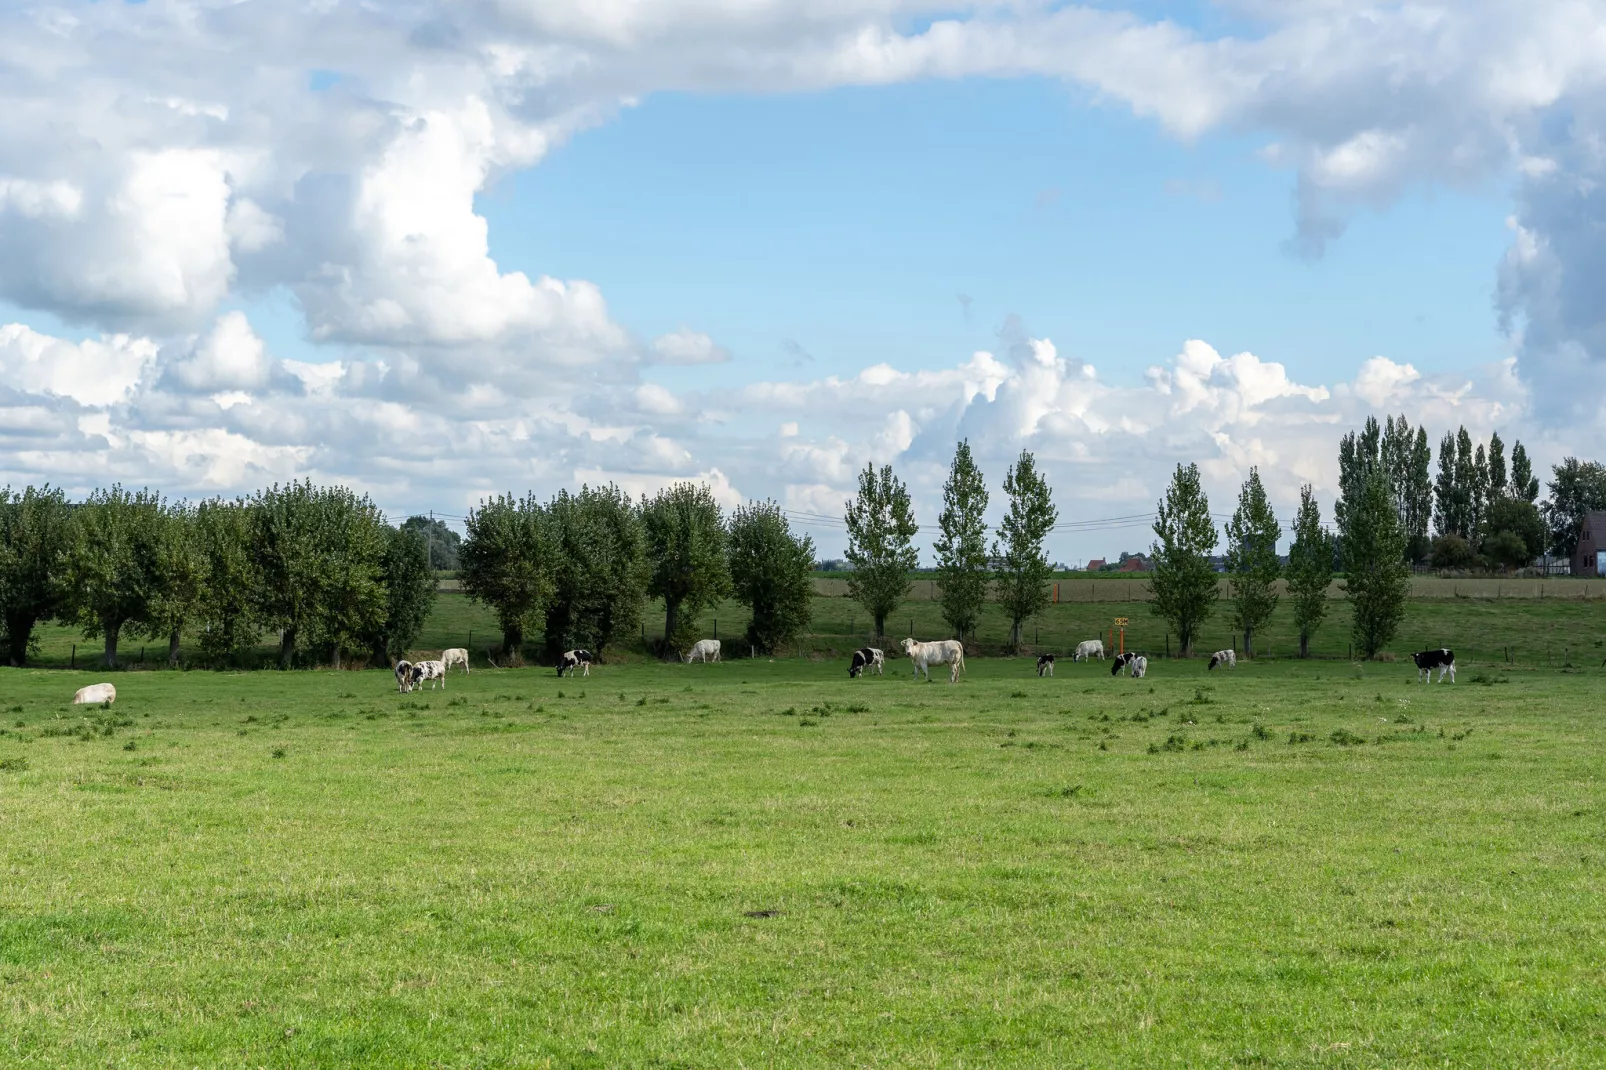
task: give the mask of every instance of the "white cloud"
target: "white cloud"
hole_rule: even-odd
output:
[[[657,362],[665,364],[688,365],[723,363],[732,359],[729,351],[717,345],[708,335],[683,327],[676,331],[659,336],[652,342],[652,350]]]
[[[66,398],[87,406],[107,406],[126,400],[156,360],[158,346],[149,340],[116,335],[75,343],[42,335],[19,323],[0,325],[0,363],[4,383],[12,389],[34,394]]]
[[[201,392],[230,390],[248,391],[266,386],[274,370],[262,339],[256,335],[243,312],[232,311],[221,317],[207,336],[200,340],[193,352],[169,366],[172,376],[186,388]]]

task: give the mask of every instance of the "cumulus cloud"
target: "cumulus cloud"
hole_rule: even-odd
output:
[[[676,331],[659,336],[652,342],[652,351],[657,361],[664,364],[685,365],[724,363],[732,359],[729,351],[717,345],[708,335],[683,327]]]

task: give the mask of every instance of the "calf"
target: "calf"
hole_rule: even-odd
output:
[[[413,664],[405,660],[399,660],[394,667],[395,678],[398,684],[399,693],[406,694],[411,690]]]
[[[951,683],[957,682],[958,675],[964,668],[964,655],[962,643],[957,640],[947,640],[922,643],[906,637],[902,642],[906,655],[911,659],[914,675],[918,678],[923,672],[928,682],[930,665],[951,664]]]
[[[465,673],[470,672],[468,654],[466,648],[450,648],[443,651],[439,659],[447,670],[456,665],[461,665]]]
[[[411,687],[416,688],[422,681],[427,680],[431,682],[431,690],[435,689],[437,680],[443,690],[446,686],[445,670],[443,664],[440,660],[427,660],[414,663],[411,667]]]
[[[855,651],[852,657],[849,672],[850,678],[855,678],[868,672],[883,673],[884,655],[882,651],[875,648],[865,647]]]
[[[589,668],[595,659],[592,653],[584,649],[577,648],[563,653],[557,665],[557,673],[560,678],[566,674],[572,677],[577,669],[583,669],[581,675],[589,677]]]
[[[116,699],[116,690],[114,685],[110,683],[98,683],[79,689],[75,694],[72,704],[89,704],[93,705],[114,703]]]
[[[1442,682],[1447,674],[1451,683],[1455,683],[1455,658],[1453,652],[1445,647],[1439,649],[1420,652],[1413,655],[1413,659],[1419,671],[1419,682],[1431,682],[1433,670],[1438,669],[1439,673],[1438,682]]]
[[[705,663],[709,661],[720,662],[721,642],[716,639],[704,639],[696,642],[689,653],[685,656],[684,661],[688,664],[695,660],[701,661]]]
[[[1103,641],[1098,639],[1080,642],[1076,648],[1072,661],[1091,660],[1094,656],[1101,660],[1105,660],[1105,650]]]
[[[1051,654],[1044,654],[1037,658],[1036,670],[1039,677],[1054,675],[1055,655]]]
[[[1216,652],[1212,655],[1206,671],[1212,670],[1219,665],[1236,669],[1236,654],[1234,649],[1227,649]]]

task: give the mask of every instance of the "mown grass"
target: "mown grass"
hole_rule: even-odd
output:
[[[843,664],[801,661],[604,665],[584,680],[533,670],[453,675],[449,691],[398,696],[385,673],[126,673],[111,711],[62,705],[90,674],[0,670],[0,1065],[121,1066],[1596,1066],[1606,1062],[1601,891],[1606,850],[1599,672],[1480,671],[1493,685],[1414,686],[1409,666],[1275,662],[1206,675],[1199,661],[1156,664],[1147,680],[1113,679],[1096,663],[1038,680],[1024,659],[974,659],[961,686],[913,684],[897,661],[885,677],[848,681]]]

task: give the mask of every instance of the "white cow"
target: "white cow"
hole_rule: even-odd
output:
[[[445,668],[449,669],[455,665],[461,665],[466,673],[470,672],[468,652],[465,648],[451,648],[442,651],[440,660]]]
[[[685,663],[690,664],[694,659],[705,663],[709,661],[719,662],[721,653],[721,642],[716,639],[703,639],[695,643],[684,659]]]
[[[446,679],[445,668],[441,660],[425,660],[413,664],[410,684],[412,688],[416,688],[423,681],[428,679],[431,683],[431,690],[435,689],[437,680],[443,690],[446,686]]]
[[[1133,657],[1130,663],[1130,674],[1133,679],[1140,678],[1146,675],[1147,665],[1147,658],[1143,656],[1139,655]]]
[[[79,689],[75,694],[73,704],[90,704],[94,705],[114,703],[116,699],[116,689],[112,683],[99,683]]]
[[[951,664],[950,683],[956,683],[959,674],[964,668],[964,653],[962,643],[957,640],[947,640],[923,643],[907,638],[901,642],[905,652],[912,662],[914,675],[918,678],[924,672],[926,681],[930,679],[929,669],[931,665]]]
[[[1224,649],[1213,654],[1207,667],[1207,671],[1212,670],[1219,665],[1235,669],[1237,660],[1235,650],[1231,649]]]
[[[1081,642],[1077,646],[1073,657],[1073,661],[1089,660],[1095,656],[1101,661],[1105,659],[1105,648],[1102,640],[1095,639]]]

